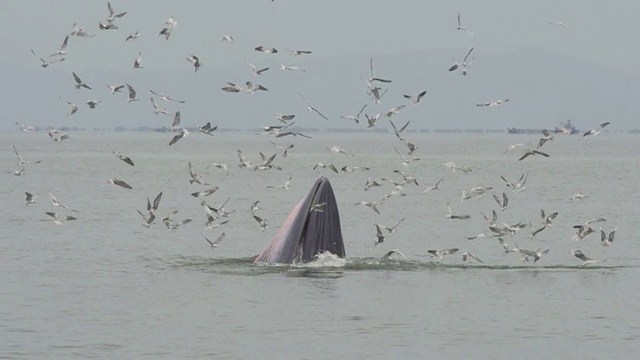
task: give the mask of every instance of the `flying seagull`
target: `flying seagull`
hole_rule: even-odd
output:
[[[192,63],[196,72],[198,71],[203,64],[200,60],[196,55],[190,55],[190,56],[186,58],[186,60]]]
[[[92,90],[92,88],[90,87],[82,81],[80,77],[74,72],[73,71],[73,76],[76,83],[74,86],[77,89],[81,89],[79,88],[83,87],[87,89]]]
[[[426,96],[427,91],[426,90],[421,92],[416,96],[408,95],[403,95],[403,97],[409,100],[416,105],[419,105],[419,103],[421,99],[425,94]]]
[[[130,157],[121,154],[117,151],[114,151],[115,156],[119,158],[119,159],[132,166],[135,166],[133,161],[132,161]]]
[[[310,112],[314,112],[326,120],[330,120],[329,119],[314,107],[311,105],[301,92],[298,92],[299,94],[307,104],[307,108]]]
[[[217,237],[214,241],[209,240],[204,234],[201,234],[203,237],[209,244],[213,249],[217,248],[219,243],[225,238],[225,233],[223,233]]]
[[[126,189],[130,189],[131,191],[132,187],[131,186],[122,180],[115,178],[112,178],[108,179],[108,181],[109,183],[122,187]]]
[[[461,31],[463,31],[467,33],[472,36],[474,36],[474,34],[469,31],[462,26],[461,17],[460,11],[459,13],[458,11],[457,22],[457,26],[456,30]]]

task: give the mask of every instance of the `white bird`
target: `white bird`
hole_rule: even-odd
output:
[[[195,172],[191,163],[192,162],[188,162],[188,172],[190,177],[189,182],[191,184],[195,183],[206,186],[210,184],[203,182],[201,176]]]
[[[222,42],[226,42],[232,44],[235,42],[234,38],[230,35],[226,34],[228,35],[223,35],[220,37],[220,41]]]
[[[209,166],[221,169],[228,177],[228,167],[226,164],[222,163],[215,163],[215,162],[209,165]]]
[[[553,25],[557,25],[562,27],[566,29],[569,29],[569,26],[565,23],[561,21],[552,21],[554,22],[549,22],[549,24]]]
[[[426,193],[430,191],[436,190],[440,191],[441,190],[439,186],[440,184],[443,180],[443,178],[438,179],[434,185],[427,188],[422,192],[425,193]]]
[[[223,91],[233,93],[238,93],[243,91],[243,89],[239,86],[233,83],[227,82],[228,86],[225,86],[221,88]]]
[[[426,90],[421,92],[416,96],[408,95],[403,95],[403,97],[409,100],[416,105],[419,105],[419,103],[421,99],[425,94],[426,96],[427,91]]]
[[[588,131],[583,134],[583,137],[585,137],[589,135],[596,136],[607,126],[611,123],[609,122],[601,122],[596,128],[588,130]]]
[[[427,251],[428,255],[419,255],[422,256],[430,256],[438,258],[440,260],[442,260],[445,256],[454,254],[460,250],[457,248],[447,248],[449,249],[433,250],[429,250]]]
[[[398,114],[400,110],[404,109],[407,106],[405,105],[400,105],[398,106],[393,107],[388,111],[386,113],[386,117],[391,117]]]
[[[376,229],[376,241],[373,245],[377,245],[383,242],[384,242],[385,238],[382,232],[381,227],[379,224],[374,224],[374,225]]]
[[[573,193],[570,199],[571,200],[580,200],[588,197],[589,196],[582,194],[584,193],[578,192],[574,192],[576,193]]]
[[[461,17],[460,11],[459,13],[458,11],[457,22],[457,26],[456,30],[461,31],[463,31],[472,36],[474,36],[474,34],[469,31],[462,26]]]
[[[56,129],[51,129],[53,130],[49,130],[48,134],[54,141],[55,142],[63,142],[61,141],[66,140],[70,139],[70,136],[67,134],[69,133],[62,133]]]
[[[74,212],[78,212],[77,210],[70,208],[62,203],[58,201],[58,200],[54,195],[49,192],[48,193],[52,201],[52,205],[55,207],[61,207],[67,210]]]
[[[500,99],[476,104],[477,107],[492,107],[500,105],[505,103],[509,101],[508,97],[507,99]]]
[[[297,66],[287,65],[281,64],[280,66],[280,70],[283,71],[298,71],[305,72],[306,70]]]
[[[602,246],[609,246],[613,243],[616,230],[615,229],[608,234],[601,228],[600,227],[601,235],[601,242]]]
[[[313,52],[306,50],[288,50],[291,51],[294,56],[299,56],[307,54],[311,54]]]
[[[23,165],[31,163],[31,161],[29,160],[24,159],[17,150],[14,144],[13,147],[15,153],[19,160],[20,165]],[[34,163],[39,163],[41,162],[39,159],[38,161],[34,161]]]
[[[270,69],[269,67],[261,68],[263,69],[258,69],[253,63],[246,61],[244,62],[249,66],[251,70],[251,74],[257,76],[262,75],[262,73]]]
[[[276,188],[276,187],[287,191],[290,189],[290,185],[291,183],[292,177],[289,177],[287,181],[284,181],[286,182],[282,184],[277,186],[272,185],[268,185],[267,188]]]
[[[110,183],[121,187],[127,189],[131,190],[132,188],[131,186],[124,181],[116,178],[111,178],[107,180]]]
[[[206,124],[198,128],[198,131],[204,134],[212,136],[214,131],[217,130],[218,126],[217,125],[212,127],[211,123],[209,122],[206,123]]]
[[[256,47],[254,50],[259,52],[271,54],[274,54],[278,52],[277,49],[270,47],[266,47],[261,45],[261,46]]]
[[[308,111],[317,113],[320,116],[326,120],[330,120],[329,119],[314,107],[311,105],[301,92],[298,92],[299,94],[303,99],[306,103]]]
[[[66,55],[66,50],[65,50],[67,46],[69,38],[69,35],[67,35],[64,39],[62,44],[60,48],[48,57],[52,57],[58,55],[62,56]]]
[[[161,31],[160,30],[159,36],[160,36],[164,35],[166,40],[168,40],[173,30],[177,25],[177,21],[172,17],[170,17],[165,23],[165,25]]]
[[[508,187],[514,192],[520,192],[527,188],[526,187],[525,184],[528,178],[528,173],[524,174],[522,174],[517,183],[513,183],[508,181],[505,177],[501,176],[501,179],[505,182],[507,187]]]
[[[581,250],[577,249],[573,250],[571,250],[571,254],[577,258],[583,261],[582,266],[585,266],[589,264],[596,263],[597,261],[588,257],[581,252]]]
[[[26,126],[23,124],[19,122],[15,122],[15,124],[20,126],[21,131],[27,133],[25,132],[32,131],[36,131],[36,128],[32,126]]]
[[[390,227],[385,226],[380,224],[376,224],[382,229],[388,230],[389,234],[394,234],[397,230],[398,226],[406,219],[402,218],[396,223],[396,224]]]
[[[134,88],[129,84],[127,82],[126,86],[128,90],[128,97],[127,102],[129,103],[135,101],[139,101],[140,99],[136,96],[136,92]]]
[[[71,102],[60,97],[60,99],[66,102],[70,106],[68,112],[67,111],[67,116],[70,116],[74,114],[78,111],[78,106]]]
[[[335,145],[334,146],[328,147],[327,147],[331,152],[341,154],[347,155],[349,156],[353,156],[353,155],[350,151],[345,149],[339,146]]]
[[[318,167],[323,168],[328,168],[338,174],[338,170],[333,163],[326,163],[318,162],[313,168],[313,170],[316,170]]]
[[[454,58],[454,65],[453,65],[448,69],[450,73],[451,72],[461,68],[462,70],[461,74],[465,76],[467,75],[467,67],[472,63],[470,62],[468,63],[467,61],[470,55],[474,48],[472,46],[468,51],[464,58],[462,63],[457,63]]]
[[[141,52],[138,52],[138,54],[133,63],[132,68],[137,69],[141,69],[143,68],[141,64],[142,60]]]
[[[87,101],[86,100],[86,104],[92,109],[95,109],[95,107],[102,102],[94,99],[92,99]]]
[[[73,71],[73,76],[76,83],[74,86],[77,89],[81,89],[79,88],[83,87],[87,89],[92,90],[92,88],[82,81],[80,77],[74,72]]]
[[[72,216],[68,216],[68,215],[63,217],[54,212],[46,212],[45,214],[51,217],[56,225],[61,225],[66,221],[77,220],[76,218]]]
[[[530,156],[535,155],[540,155],[545,157],[549,157],[549,155],[543,152],[536,150],[529,150],[523,154],[518,160],[519,161],[521,161]]]
[[[479,263],[483,263],[483,261],[479,259],[476,255],[470,252],[465,252],[463,253],[462,254],[462,260],[466,262],[468,258],[472,258],[473,259]]]
[[[213,194],[218,191],[219,187],[216,186],[202,191],[198,191],[191,193],[191,196],[195,197],[193,198],[205,197]]]
[[[32,50],[31,49],[32,54],[38,58],[42,63],[39,65],[43,68],[47,68],[50,64],[58,63],[56,62],[61,62],[65,61],[65,58],[63,57],[48,61],[36,55],[36,53]]]
[[[509,200],[505,192],[502,193],[502,197],[501,199],[498,195],[494,194],[493,195],[494,200],[497,202],[500,207],[501,211],[503,211],[509,207]]]
[[[35,194],[35,195],[29,192],[25,192],[25,206],[27,206],[30,204],[34,204],[36,203],[36,199],[38,195],[39,194]]]
[[[108,2],[108,6],[109,16],[107,17],[107,21],[111,22],[115,20],[116,18],[120,18],[126,15],[128,13],[126,12],[116,13],[110,3],[111,2]]]
[[[78,26],[77,23],[74,23],[72,32],[70,34],[71,36],[84,37],[94,37],[95,35],[90,34],[85,31]]]
[[[368,105],[369,104],[365,104],[359,111],[356,116],[350,115],[343,115],[339,117],[341,118],[355,121],[356,124],[358,124],[360,119],[359,119],[364,110]]]
[[[403,257],[404,258],[406,258],[406,256],[397,249],[391,249],[381,258],[384,260],[388,260],[392,255],[397,254]]]
[[[378,208],[378,205],[381,205],[381,202],[369,201],[361,201],[353,205],[361,205],[366,206],[370,208],[378,214],[380,214],[380,212]]]
[[[446,216],[447,219],[466,220],[470,219],[472,217],[469,215],[461,215],[453,214],[451,210],[450,205],[448,202],[447,205],[448,212]]]
[[[175,115],[166,111],[166,109],[157,104],[153,98],[154,97],[150,97],[151,101],[151,103],[154,109],[153,112],[155,115],[159,115],[161,113],[167,115]]]
[[[209,240],[204,234],[201,234],[205,240],[209,243],[212,248],[214,249],[218,247],[220,242],[226,237],[225,233],[223,233],[217,237],[214,241]]]
[[[136,32],[129,35],[125,38],[125,41],[132,40],[134,40],[140,37],[141,35],[141,34],[140,30],[136,31]]]
[[[186,60],[192,63],[196,72],[198,71],[203,64],[197,56],[193,54],[186,58]]]
[[[524,146],[524,144],[522,143],[516,143],[518,144],[513,144],[508,147],[505,151],[505,153],[510,152],[514,150],[518,147]]]
[[[261,229],[261,231],[263,231],[268,228],[268,221],[266,218],[262,218],[254,214],[253,217],[260,225]]]
[[[135,166],[134,163],[130,157],[124,155],[119,153],[118,151],[114,151],[115,156],[124,162],[132,166]]]
[[[113,85],[105,84],[109,89],[112,95],[116,94],[114,93],[118,93],[126,86],[124,85]]]
[[[150,90],[151,93],[157,96],[162,100],[166,102],[176,102],[182,104],[186,102],[184,100],[180,100],[173,98],[168,95],[160,93],[158,93],[152,90]]]

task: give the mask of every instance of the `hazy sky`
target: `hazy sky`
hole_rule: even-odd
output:
[[[228,80],[243,84],[247,79],[273,86],[279,63],[305,66],[324,59],[368,57],[442,49],[455,52],[460,59],[471,45],[478,63],[485,54],[502,54],[527,46],[586,60],[630,74],[639,75],[637,37],[640,25],[636,18],[640,10],[640,1],[502,1],[498,0],[438,1],[409,0],[401,1],[264,0],[222,1],[110,1],[117,12],[127,11],[127,15],[115,22],[120,29],[109,31],[98,30],[97,23],[108,16],[107,1],[79,1],[5,1],[0,15],[4,55],[1,60],[6,71],[30,69],[41,79],[15,85],[23,88],[19,93],[29,94],[28,89],[42,85],[48,92],[59,87],[61,92],[48,94],[58,105],[54,111],[62,113],[60,119],[49,121],[65,125],[66,105],[57,98],[76,96],[75,102],[81,104],[89,98],[103,99],[109,95],[104,84],[112,74],[119,74],[113,82],[135,82],[146,111],[150,109],[147,90],[154,84],[147,84],[143,75],[131,72],[175,71],[189,73],[198,89],[209,87],[210,93],[200,95],[218,98],[224,95],[219,89]],[[65,62],[41,70],[38,59],[29,52],[32,48],[40,57],[46,57],[58,48],[75,23],[96,37],[90,38],[70,38]],[[254,78],[250,76],[227,78],[220,72],[237,63],[237,71],[246,71],[245,59],[263,66],[271,66],[270,77]],[[81,74],[88,83],[94,83],[94,92],[79,95],[72,87],[71,70]],[[169,16],[176,18],[178,24],[168,41],[157,36]],[[190,54],[197,54],[205,65],[195,79],[191,65],[184,59]],[[252,49],[259,45],[273,46],[281,51],[275,55],[259,54]],[[306,49],[314,51],[309,57],[294,58],[286,49]],[[138,51],[142,52],[144,69],[134,70],[130,67]],[[462,23],[474,36],[456,30],[458,11],[462,14]],[[69,82],[62,84],[52,84],[56,73],[64,73]],[[124,42],[125,36],[141,29],[142,36],[134,41]],[[221,43],[219,37],[225,34],[233,35],[236,44]],[[25,109],[34,100],[21,98],[20,108]],[[175,98],[188,92],[176,85]],[[354,75],[354,79],[367,75],[367,64],[363,63],[363,73]],[[164,84],[163,91],[173,95],[174,89]],[[568,28],[550,24],[556,20],[567,24]],[[383,64],[380,70],[392,68],[394,64]],[[332,111],[324,107],[336,117],[344,110]],[[26,112],[32,118],[36,112],[33,108]],[[323,77],[317,73],[309,76],[317,80]],[[284,101],[270,113],[278,112]],[[124,80],[122,73],[132,73]],[[48,121],[33,120],[39,125]],[[46,96],[35,92],[34,96]],[[39,99],[46,104],[54,103]],[[86,105],[81,111],[88,112]]]

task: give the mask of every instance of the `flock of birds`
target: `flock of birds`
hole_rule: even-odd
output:
[[[507,191],[499,191],[493,186],[476,186],[462,191],[460,199],[462,203],[491,193],[498,208],[489,210],[489,215],[482,214],[487,224],[485,231],[466,239],[493,238],[504,252],[515,254],[524,262],[538,263],[551,249],[527,249],[516,245],[510,248],[505,239],[513,237],[530,227],[530,240],[551,227],[558,213],[541,210],[538,225],[529,220],[512,224],[500,223],[498,214],[509,210],[512,203]],[[360,124],[361,120],[367,128],[377,127],[382,119],[387,120],[398,142],[393,148],[398,157],[398,164],[407,169],[421,158],[416,154],[419,147],[404,135],[410,121],[398,127],[393,120],[408,106],[419,107],[428,90],[402,96],[406,102],[373,114],[367,112],[367,108],[379,105],[389,90],[386,86],[394,80],[375,75],[372,58],[368,68],[369,77],[363,78],[363,91],[369,102],[358,107],[356,115],[343,115],[339,118]],[[249,160],[241,150],[237,150],[239,171],[260,171],[281,170],[294,145],[280,145],[273,140],[285,137],[311,138],[293,128],[296,115],[278,113],[276,117],[280,124],[263,127],[260,135],[271,137],[270,143],[278,150],[271,156],[260,152],[260,160]],[[188,167],[189,183],[201,186],[201,190],[191,193],[192,197],[199,199],[205,215],[204,229],[210,231],[223,228],[235,212],[225,208],[230,198],[220,205],[208,203],[205,199],[218,191],[219,187],[206,182],[190,161]],[[359,201],[354,206],[366,206],[379,215],[384,204],[392,199],[407,196],[405,186],[420,186],[418,180],[403,170],[395,170],[389,176],[378,179],[368,178],[364,186],[365,193],[375,187],[391,187],[379,200]],[[178,105],[186,102],[150,89],[151,110],[155,116],[165,115],[172,119],[169,129],[174,133],[167,145],[173,146],[191,132],[185,127],[181,127],[181,112],[167,110],[157,100]],[[47,57],[39,57],[35,51],[30,51],[40,60],[42,69],[64,61],[68,55],[66,48],[72,37],[90,38],[94,36],[73,23],[73,30],[65,36],[61,46]],[[510,153],[521,147],[529,147],[516,158],[523,161],[532,157],[548,158],[552,155],[541,150],[546,143],[555,139],[556,134],[544,130],[536,144],[513,144],[503,152]],[[76,220],[78,211],[61,203],[53,194],[48,193],[53,205],[60,212],[46,211],[46,215],[57,225]],[[484,262],[476,255],[458,248],[429,249],[418,256],[428,256],[439,261],[460,252],[464,261]],[[150,227],[156,223],[163,193],[161,192],[152,200],[147,198],[146,211],[136,210],[141,217],[143,226]],[[367,172],[371,168],[363,166],[338,166],[329,162],[319,162],[311,168],[315,171],[330,171],[336,174],[343,173]],[[108,16],[97,25],[100,31],[115,31],[128,12],[117,12],[107,2]],[[248,81],[242,86],[229,82],[221,88],[222,92],[233,94],[243,93],[252,94],[262,91],[270,91],[263,85]],[[391,226],[375,223],[374,245],[382,244],[400,229],[405,217]],[[598,217],[574,226],[574,241],[582,241],[597,232],[591,225],[606,222],[604,218]],[[468,76],[473,62],[471,46],[461,62],[455,62],[447,71]],[[105,84],[111,94],[121,93],[126,89],[128,103],[139,101],[138,93],[130,83],[113,85]],[[269,227],[269,222],[261,211],[258,200],[250,204],[248,213],[263,232]],[[525,172],[516,183],[501,176],[505,186],[515,195],[525,190],[528,176]],[[178,221],[173,218],[178,212],[174,211],[162,217],[161,222],[169,229],[176,229],[193,221],[189,217]],[[157,32],[158,37],[168,41],[179,23],[171,16]],[[334,118],[313,105],[300,91],[299,96],[309,112],[320,119],[327,120]],[[24,176],[26,167],[40,162],[25,159],[14,144],[13,148],[21,168],[12,172],[16,176]],[[88,91],[94,90],[76,72],[72,72],[73,85],[77,90]],[[450,161],[441,165],[453,171],[467,174],[473,171],[470,167]],[[446,220],[467,221],[472,215],[455,213],[448,202]],[[48,133],[54,142],[70,141],[69,134],[52,128]],[[601,245],[607,246],[613,245],[615,229],[608,233],[600,227]],[[245,61],[252,76],[257,77],[271,69]],[[201,234],[211,248],[218,248],[227,235],[223,232],[213,239]],[[204,64],[198,55],[190,54],[185,57],[197,73]],[[570,252],[585,265],[597,262],[587,256],[578,248]],[[135,187],[120,178],[109,178],[108,183],[131,191]],[[336,145],[326,147],[329,152],[355,158],[351,151]],[[218,127],[208,122],[197,129],[199,133],[212,136]],[[444,177],[421,190],[423,194],[440,191]],[[477,104],[479,108],[505,105],[510,99],[499,99]],[[256,52],[268,55],[278,54],[277,48],[261,45],[254,48]],[[604,122],[584,133],[583,137],[598,135],[610,122]],[[115,150],[114,156],[128,166],[135,166],[134,159]],[[284,183],[266,185],[267,188],[289,190],[293,177],[289,177]],[[223,163],[211,163],[208,167],[219,169],[228,177],[231,166]],[[25,206],[36,204],[38,194],[25,191]],[[72,117],[81,108],[71,101],[60,98],[69,105],[67,116]],[[138,53],[132,63],[132,69],[144,69],[142,53]],[[459,12],[456,30],[474,36],[463,24]],[[140,29],[123,38],[124,42],[135,41],[142,35]],[[280,71],[306,71],[299,66],[282,64]],[[295,57],[312,55],[310,50],[289,50]],[[90,98],[86,103],[88,109],[95,109],[102,101]],[[232,35],[221,35],[220,41],[233,45],[235,41]],[[387,252],[383,257],[388,258],[394,255],[405,256],[397,248]],[[23,132],[36,131],[34,127],[15,122]],[[576,192],[570,200],[579,201],[587,196]],[[323,211],[322,204],[316,204],[310,211]],[[567,28],[563,22],[551,23]]]

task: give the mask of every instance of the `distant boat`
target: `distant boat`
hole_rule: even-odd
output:
[[[571,123],[571,119],[564,123],[561,123],[552,130],[549,131],[552,133],[559,133],[569,135],[575,135],[581,132]],[[541,134],[545,129],[518,128],[512,127],[514,128],[507,128],[508,134]]]

